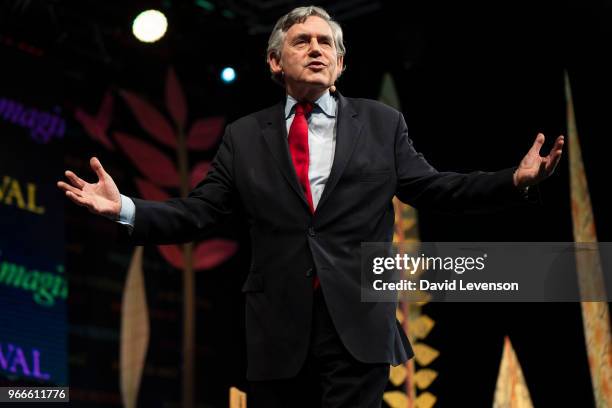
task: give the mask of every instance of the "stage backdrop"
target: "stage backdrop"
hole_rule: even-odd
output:
[[[55,177],[63,164],[61,152],[66,125],[52,73],[42,74],[34,69],[30,72],[19,71],[6,62],[18,61],[18,58],[3,59],[4,75],[0,77],[0,136],[2,140],[0,151],[0,261],[0,377],[18,383],[68,385],[66,301],[68,294],[68,287],[64,264],[63,196],[55,186]]]

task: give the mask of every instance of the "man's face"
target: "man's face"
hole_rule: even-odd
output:
[[[269,56],[270,67],[274,73],[284,72],[285,85],[289,94],[302,94],[311,90],[318,90],[322,91],[330,87],[335,81],[343,66],[343,58],[338,56],[331,28],[325,20],[317,16],[310,16],[302,23],[295,24],[287,31],[283,45],[280,60]]]

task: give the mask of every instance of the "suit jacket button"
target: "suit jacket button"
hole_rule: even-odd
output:
[[[313,228],[312,226],[308,228],[308,235],[312,237],[315,237],[316,235],[314,227]]]
[[[308,277],[312,277],[313,275],[313,268],[309,268],[305,273],[305,276]]]

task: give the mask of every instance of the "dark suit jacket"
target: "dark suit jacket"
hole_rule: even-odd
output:
[[[244,214],[252,242],[252,258],[250,271],[242,289],[246,298],[246,323],[248,368],[247,377],[251,380],[287,378],[297,373],[305,359],[309,342],[313,289],[313,272],[318,274],[331,317],[345,346],[361,362],[399,364],[413,356],[413,351],[395,317],[396,304],[390,303],[361,303],[360,298],[360,243],[391,241],[394,223],[393,196],[416,207],[447,211],[462,211],[494,208],[522,200],[522,196],[512,183],[513,168],[492,173],[478,172],[467,174],[436,171],[412,146],[402,113],[373,100],[347,98],[337,94],[338,104],[336,152],[330,175],[315,213],[311,214],[291,163],[282,103],[242,118],[227,126],[223,140],[208,175],[186,198],[170,200],[162,203],[134,199],[136,207],[133,242],[155,244],[195,241],[239,211]]]

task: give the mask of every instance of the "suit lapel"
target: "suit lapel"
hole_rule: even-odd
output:
[[[317,208],[319,210],[331,194],[339,180],[353,152],[361,134],[362,123],[356,118],[357,114],[351,105],[349,101],[338,92],[338,111],[336,135],[336,144],[334,158],[331,171]]]
[[[270,150],[275,162],[279,167],[282,174],[292,188],[299,196],[310,213],[308,203],[298,181],[297,177],[290,155],[287,138],[286,122],[284,115],[284,100],[271,109],[271,113],[264,122],[263,135],[267,145]]]

